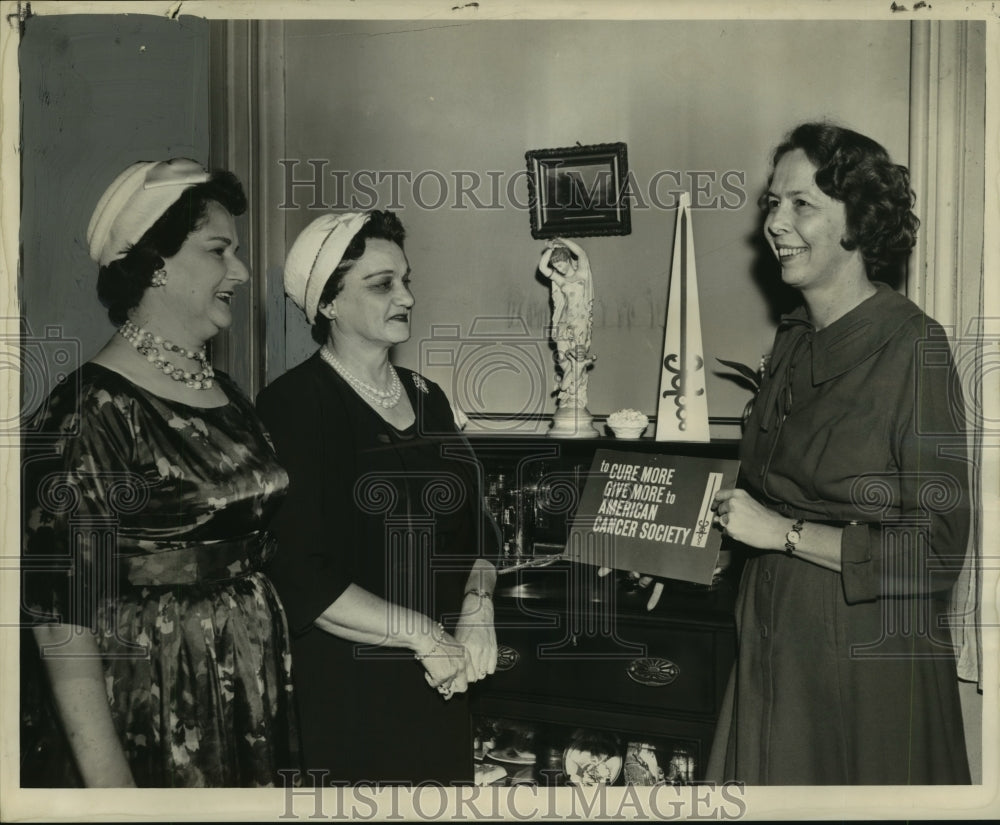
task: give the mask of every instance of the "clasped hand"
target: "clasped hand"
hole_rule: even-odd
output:
[[[497,660],[497,642],[492,616],[462,616],[456,628],[454,637],[446,632],[441,633],[435,648],[420,659],[425,669],[425,680],[447,700],[455,694],[467,691],[468,685],[495,672]]]
[[[454,694],[465,692],[469,686],[466,676],[466,664],[467,654],[465,646],[456,640],[455,637],[445,631],[441,631],[435,638],[435,646],[419,659],[425,670],[424,677],[428,684],[439,692],[446,701]]]
[[[466,652],[466,663],[465,678],[468,683],[472,683],[494,673],[496,669],[498,648],[493,618],[492,602],[487,599],[480,599],[476,610],[470,613],[463,613],[456,628],[455,635],[457,640],[464,645]]]

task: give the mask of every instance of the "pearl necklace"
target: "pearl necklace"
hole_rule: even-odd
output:
[[[389,390],[381,390],[362,380],[349,371],[327,346],[323,346],[320,350],[320,355],[322,359],[345,379],[357,392],[373,403],[386,409],[390,409],[396,406],[400,400],[402,393],[402,385],[395,369],[390,364],[391,385]]]
[[[204,346],[199,350],[189,350],[174,344],[161,336],[153,334],[129,320],[119,328],[118,333],[155,368],[176,381],[183,381],[187,387],[199,390],[206,390],[213,387],[214,371],[208,360]],[[173,364],[168,360],[160,356],[160,347],[169,352],[173,352],[195,361],[200,365],[200,371],[193,373]]]

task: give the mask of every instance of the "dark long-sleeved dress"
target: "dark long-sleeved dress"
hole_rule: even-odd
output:
[[[264,530],[288,483],[252,405],[223,373],[217,379],[231,401],[221,407],[201,408],[156,396],[103,366],[87,363],[55,389],[26,430],[23,487],[25,514],[22,566],[25,620],[29,625],[59,621],[95,629],[113,721],[138,787],[233,787],[282,785],[280,770],[299,767],[287,628],[277,593],[260,569],[273,547]],[[56,785],[72,780],[72,771],[50,763],[48,776],[21,777],[25,784]],[[38,697],[28,694],[21,701],[29,704]]]
[[[772,356],[741,445],[741,484],[758,500],[794,519],[844,525],[840,573],[797,558],[749,550],[737,607],[739,650],[727,706],[723,711],[709,768],[711,778],[758,784],[954,784],[970,782],[951,639],[945,622],[948,591],[964,561],[968,531],[968,474],[961,393],[944,331],[908,300],[879,283],[876,294],[826,328],[815,331],[801,309],[784,320],[777,333]]]
[[[473,775],[470,720],[466,695],[457,694],[447,702],[425,682],[423,666],[406,649],[358,645],[313,626],[316,619],[353,583],[393,603],[401,604],[450,626],[461,608],[465,584],[476,555],[496,559],[496,540],[483,516],[478,473],[467,443],[456,433],[450,404],[440,388],[407,369],[397,369],[417,418],[413,426],[401,432],[382,420],[317,353],[272,383],[258,396],[257,408],[273,437],[279,458],[291,476],[289,494],[272,524],[280,548],[268,570],[287,608],[291,630],[296,693],[303,725],[303,760],[307,770],[324,771],[323,783],[392,782],[471,782]]]

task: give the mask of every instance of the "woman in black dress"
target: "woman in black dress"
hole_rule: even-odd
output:
[[[741,485],[717,496],[717,521],[748,553],[737,609],[739,648],[731,694],[717,733],[709,777],[755,784],[957,784],[970,782],[951,639],[944,620],[948,593],[965,557],[969,522],[966,451],[961,394],[944,330],[911,302],[880,282],[905,263],[918,230],[906,168],[891,163],[883,147],[858,133],[828,124],[803,124],[776,151],[766,202],[765,236],[781,266],[782,281],[800,291],[804,304],[783,319],[741,446]]]
[[[98,292],[118,330],[96,356],[55,389],[30,426],[32,449],[25,455],[24,605],[48,673],[56,710],[82,783],[89,787],[220,787],[280,785],[279,770],[298,768],[286,624],[276,592],[260,570],[270,548],[264,530],[288,483],[252,405],[226,375],[214,372],[206,357],[205,342],[231,324],[230,301],[249,273],[236,255],[238,240],[233,217],[247,209],[242,187],[230,172],[209,173],[192,160],[134,163],[112,183],[97,206],[87,233],[91,256],[100,265]],[[22,777],[22,784],[58,785],[74,779],[53,775]]]
[[[496,670],[492,598],[498,541],[492,524],[483,511],[478,469],[467,443],[456,431],[452,410],[442,390],[418,374],[390,364],[389,349],[410,336],[410,268],[403,250],[404,230],[394,214],[378,212],[324,216],[313,221],[296,240],[286,261],[285,290],[306,315],[321,350],[264,389],[256,402],[290,478],[290,490],[273,526],[280,549],[269,571],[289,611],[298,704],[303,721],[303,762],[317,782],[463,783],[473,779],[471,723],[465,694],[468,685]]]

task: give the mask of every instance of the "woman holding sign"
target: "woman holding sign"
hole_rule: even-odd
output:
[[[892,163],[883,147],[856,132],[826,124],[804,124],[776,149],[765,204],[765,236],[781,267],[782,281],[800,291],[804,304],[781,321],[767,370],[741,445],[741,478],[736,489],[722,490],[715,499],[716,523],[748,552],[737,608],[739,653],[709,766],[709,778],[759,784],[958,784],[970,782],[953,654],[943,617],[949,590],[965,557],[969,514],[962,399],[943,329],[908,300],[879,281],[906,263],[918,229],[907,169]]]

